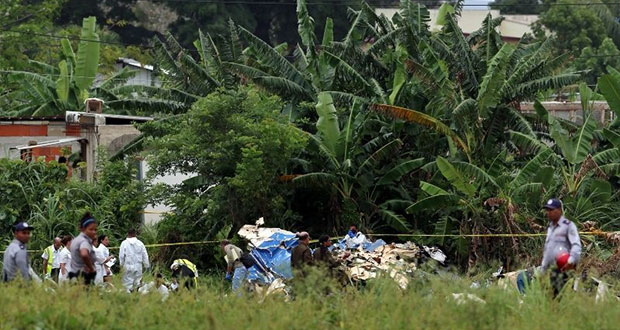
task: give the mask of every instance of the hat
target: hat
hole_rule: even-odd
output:
[[[28,230],[32,230],[35,228],[31,226],[28,223],[24,222],[18,222],[14,227],[15,232],[19,231]]]
[[[562,208],[562,202],[558,199],[549,199],[545,204],[543,207],[544,209],[551,210],[555,209]]]

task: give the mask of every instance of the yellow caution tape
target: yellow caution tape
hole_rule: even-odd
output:
[[[372,234],[368,233],[367,236],[374,237],[431,237],[435,238],[448,237],[458,237],[462,238],[481,237],[542,237],[546,236],[546,233],[516,233],[512,234],[508,233],[488,234]],[[193,245],[203,245],[219,243],[222,241],[216,240],[210,240],[208,241],[176,242],[172,243],[147,244],[145,247],[150,248]],[[585,236],[603,236],[609,234],[620,234],[620,232],[589,231],[591,232],[579,232],[580,235]],[[31,253],[44,251],[43,249],[41,250],[26,250]],[[343,238],[345,236],[341,236],[337,237],[331,237],[331,240],[335,240]],[[119,247],[108,247],[108,249],[115,250],[121,249]],[[318,239],[309,241],[311,243],[318,243]],[[4,253],[6,251],[0,251],[0,253]]]
[[[168,211],[157,211],[155,210],[151,211],[147,210],[144,210],[139,212],[139,213],[144,214],[159,214],[157,215],[164,214],[171,214],[174,212]]]
[[[387,236],[398,237],[435,237],[439,238],[444,237],[460,237],[464,238],[471,237],[544,237],[548,234],[544,233],[515,233],[511,234],[501,233],[496,234],[367,234],[367,236],[373,237],[383,237]],[[619,232],[605,232],[597,231],[595,232],[579,232],[580,235],[585,236],[600,236],[608,234],[619,233]]]

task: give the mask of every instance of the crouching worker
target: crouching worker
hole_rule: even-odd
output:
[[[221,243],[221,247],[225,254],[224,257],[227,263],[226,280],[232,280],[232,291],[237,292],[243,285],[247,279],[249,274],[249,268],[254,265],[254,259],[249,253],[245,253],[238,247],[232,244],[227,240],[223,240]]]
[[[190,290],[197,287],[198,283],[197,282],[198,274],[196,265],[186,259],[175,259],[170,268],[172,271],[173,284],[175,289],[181,285],[185,286],[186,289]]]
[[[163,276],[158,272],[155,277],[155,281],[152,281],[142,286],[138,290],[138,292],[144,295],[149,293],[155,290],[161,295],[163,302],[167,299],[169,295],[169,290],[165,283]]]
[[[342,241],[346,246],[347,249],[356,249],[368,242],[368,241],[365,235],[358,230],[357,225],[351,225],[349,231]]]

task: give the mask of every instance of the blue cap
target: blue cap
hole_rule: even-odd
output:
[[[562,208],[562,204],[561,200],[557,199],[549,199],[545,204],[543,207],[544,209],[551,210],[555,209]]]
[[[14,227],[14,229],[17,233],[17,231],[29,230],[33,230],[35,228],[31,226],[28,223],[24,222],[18,222]]]

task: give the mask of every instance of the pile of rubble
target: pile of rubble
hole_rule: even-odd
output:
[[[369,279],[375,278],[381,273],[386,274],[396,281],[401,288],[405,289],[413,272],[417,269],[418,265],[424,262],[430,258],[435,260],[442,264],[446,261],[446,257],[441,250],[424,246],[420,246],[412,242],[407,242],[403,244],[391,243],[393,244],[384,244],[371,250],[365,250],[361,247],[354,250],[349,250],[337,249],[334,251],[338,258],[344,260],[345,269],[347,274],[352,281],[365,281]]]
[[[342,261],[344,270],[350,281],[355,282],[364,281],[375,278],[381,273],[386,274],[396,281],[401,288],[405,289],[412,274],[420,264],[432,259],[444,265],[447,257],[442,251],[435,247],[420,246],[412,242],[387,244],[380,239],[374,242],[361,245],[355,249],[346,249],[342,241],[334,245],[332,251],[336,257]],[[292,249],[298,244],[294,233],[277,228],[263,228],[264,221],[261,217],[254,225],[245,225],[238,231],[238,235],[250,242],[249,247],[253,256],[260,262],[250,270],[250,281],[258,281],[268,285],[277,279],[284,280],[292,278],[292,272],[290,268],[290,257]]]

